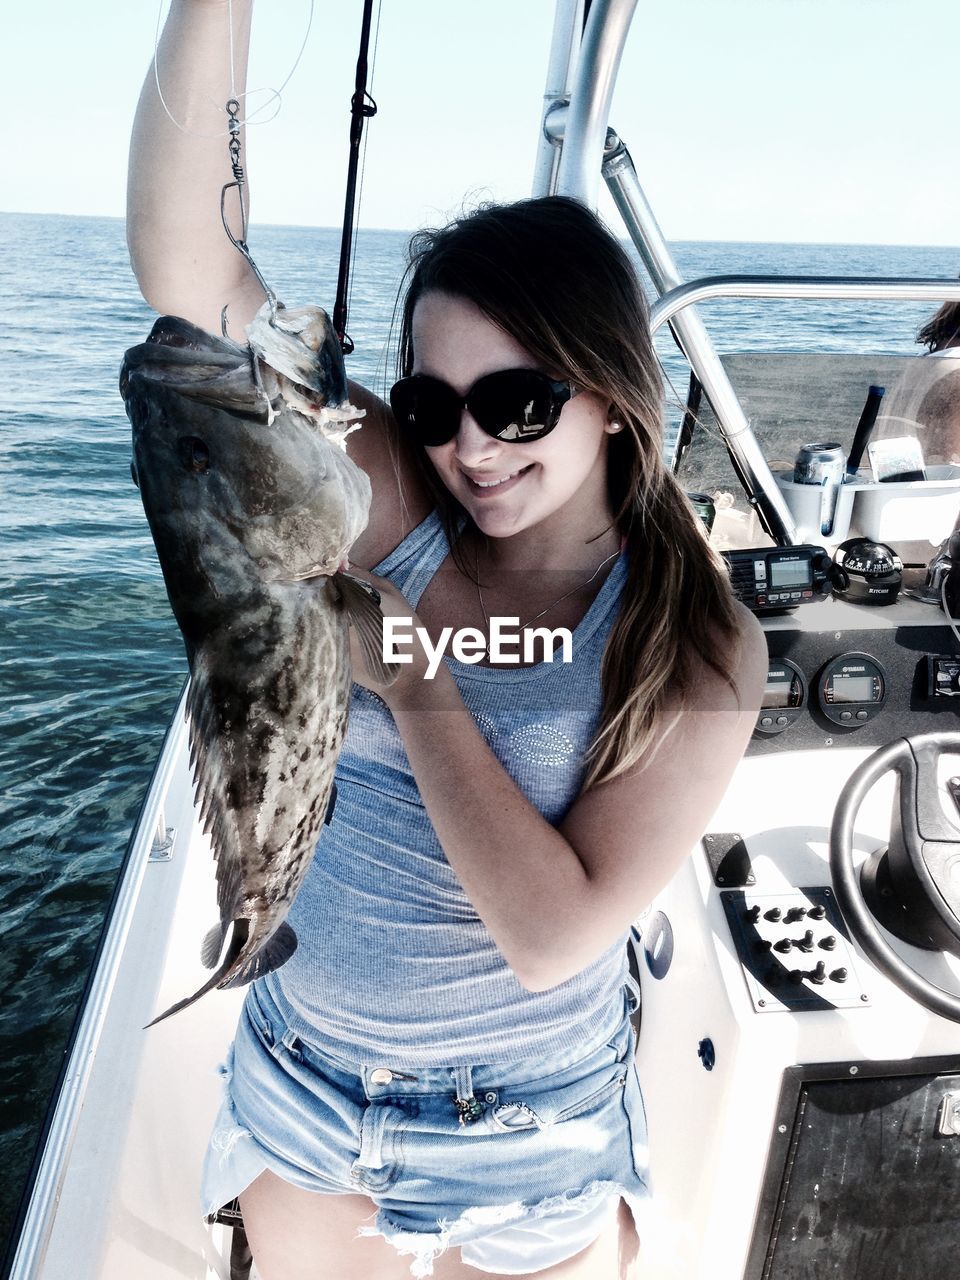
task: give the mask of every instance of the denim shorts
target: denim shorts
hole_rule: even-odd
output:
[[[405,1067],[402,1062],[355,1063],[338,1056],[335,1045],[309,1043],[289,1030],[261,982],[249,990],[230,1056],[222,1068],[226,1089],[206,1158],[203,1179],[204,1213],[211,1214],[238,1195],[266,1168],[298,1188],[327,1194],[364,1193],[377,1205],[376,1216],[360,1234],[381,1236],[403,1255],[412,1255],[411,1275],[431,1276],[433,1259],[447,1247],[459,1247],[465,1264],[506,1275],[544,1269],[581,1251],[599,1235],[622,1197],[638,1215],[648,1197],[646,1125],[629,1018],[633,997],[625,991],[622,1017],[612,1010],[613,1034],[591,1049],[579,1044],[551,1057],[472,1066]]]

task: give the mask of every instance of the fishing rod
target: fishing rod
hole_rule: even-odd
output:
[[[377,105],[367,90],[368,64],[367,60],[370,34],[373,0],[364,0],[359,53],[356,67],[355,88],[351,101],[351,121],[349,135],[349,155],[337,290],[333,316],[333,326],[344,354],[349,355],[354,349],[354,343],[346,332],[350,262],[356,206],[357,176],[364,119],[376,115]]]

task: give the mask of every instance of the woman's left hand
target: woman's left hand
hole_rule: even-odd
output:
[[[367,572],[358,571],[351,566],[350,573],[373,586],[380,595],[380,609],[385,619],[403,619],[402,624],[393,624],[396,628],[396,637],[393,642],[394,651],[398,656],[399,675],[392,685],[383,685],[373,678],[365,663],[362,648],[357,639],[355,630],[351,627],[350,640],[354,681],[369,690],[376,693],[391,707],[396,701],[416,697],[428,676],[429,660],[420,638],[423,623],[402,594],[390,581]],[[385,622],[383,652],[387,653],[391,646],[391,627]]]

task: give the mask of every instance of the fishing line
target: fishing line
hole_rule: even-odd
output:
[[[257,95],[268,94],[266,101],[249,113],[240,117],[241,125],[269,123],[276,118],[282,107],[281,95],[298,68],[303,57],[312,27],[316,0],[308,0],[308,14],[306,27],[300,47],[292,66],[277,89],[266,86],[247,90],[242,96],[235,93],[235,61],[232,13],[232,0],[229,0],[228,9],[231,99],[244,103]],[[165,0],[160,0],[157,17],[153,66],[155,84],[160,102],[165,113],[175,127],[186,135],[211,140],[225,137],[230,134],[229,122],[226,129],[213,133],[205,133],[186,127],[177,120],[167,103],[163,93],[159,77],[158,54],[164,16]],[[209,102],[216,110],[225,111],[224,106],[211,98]],[[272,106],[274,110],[264,119],[257,118]]]
[[[230,76],[230,100],[236,100],[235,65],[234,32],[233,13],[233,0],[228,0],[228,41]]]

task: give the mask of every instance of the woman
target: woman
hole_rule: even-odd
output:
[[[624,935],[699,838],[747,742],[759,704],[767,661],[759,627],[731,598],[724,573],[660,457],[660,386],[641,295],[622,250],[588,210],[566,199],[490,208],[416,240],[400,338],[400,373],[392,407],[351,386],[367,417],[349,445],[375,489],[370,522],[350,558],[371,571],[386,610],[437,640],[447,627],[491,634],[492,619],[515,619],[514,632],[568,629],[572,661],[504,661],[491,643],[482,663],[444,662],[431,679],[422,643],[391,689],[370,691],[359,659],[349,734],[339,762],[337,806],[290,918],[300,943],[291,961],[250,990],[203,1179],[208,1210],[237,1193],[262,1278],[536,1275],[545,1279],[628,1275],[639,1246],[631,1213],[647,1196],[644,1113],[632,1053]],[[129,219],[131,255],[147,300],[216,330],[223,305],[237,333],[263,298],[218,225],[224,142],[177,131],[160,106],[150,73],[135,123]],[[175,2],[159,54],[166,102],[195,135],[215,134],[226,94],[225,5],[211,0]],[[235,49],[243,48],[248,14],[236,0]],[[175,202],[178,223],[172,235],[164,213]]]

